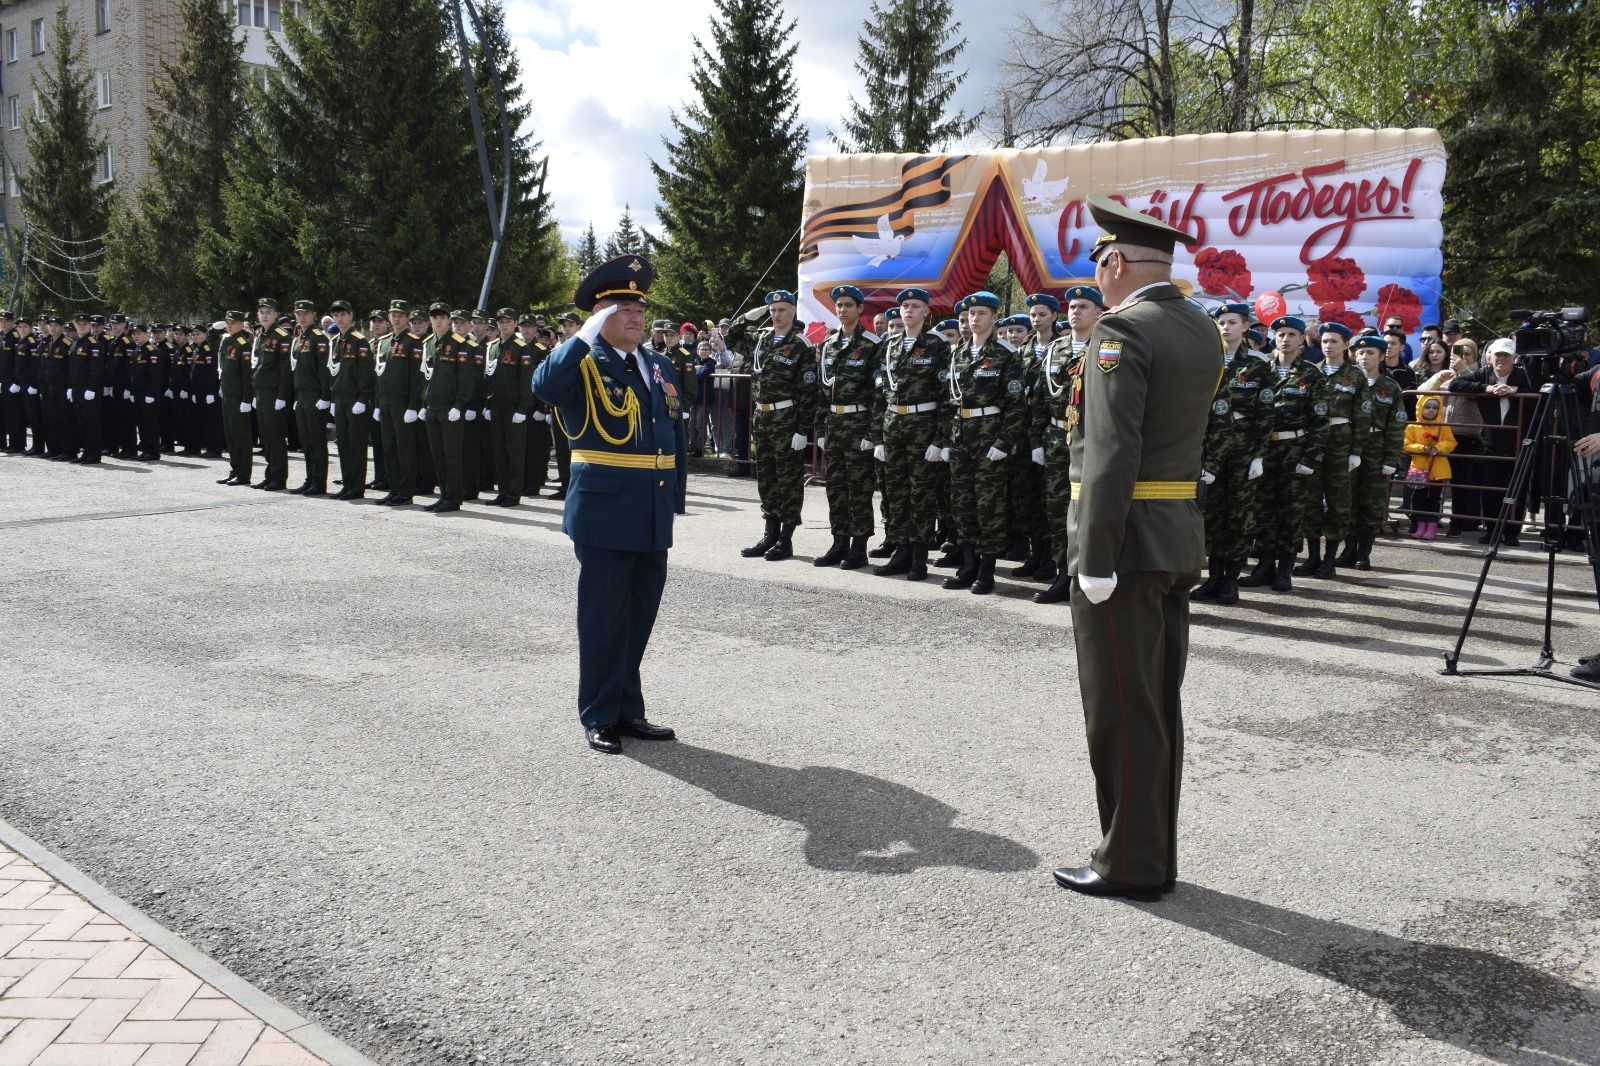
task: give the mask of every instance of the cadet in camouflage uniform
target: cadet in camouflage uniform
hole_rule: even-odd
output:
[[[1387,344],[1382,337],[1364,336],[1355,339],[1354,346],[1357,360],[1366,377],[1367,393],[1362,405],[1369,404],[1366,440],[1361,449],[1362,464],[1357,468],[1352,494],[1354,512],[1353,524],[1356,546],[1351,562],[1357,570],[1371,570],[1370,553],[1389,508],[1391,479],[1400,463],[1407,421],[1402,386],[1382,371]]]
[[[379,340],[375,356],[375,400],[380,415],[379,428],[384,441],[389,490],[378,502],[381,506],[409,506],[417,489],[417,430],[420,409],[423,405],[422,340],[413,330],[409,303],[403,300],[392,300],[388,312],[391,332]]]
[[[934,542],[942,499],[948,494],[949,480],[944,451],[947,446],[950,346],[927,323],[930,294],[922,288],[907,288],[896,296],[904,335],[890,340],[883,345],[884,419],[882,436],[884,452],[883,510],[888,540],[897,545],[889,561],[873,571],[880,576],[906,575],[909,581],[927,578],[927,552]]]
[[[435,303],[430,308],[431,333],[424,343],[424,404],[430,448],[440,483],[439,500],[424,509],[434,513],[458,512],[465,491],[462,423],[463,413],[470,401],[476,384],[473,378],[475,367],[467,338],[451,330],[451,312],[445,304]]]
[[[348,301],[338,300],[329,307],[339,333],[329,339],[325,367],[329,399],[335,422],[335,438],[339,456],[343,487],[334,499],[345,501],[364,499],[367,479],[368,455],[367,439],[371,422],[370,408],[375,401],[376,377],[370,339],[365,332],[356,327],[353,307]]]
[[[1292,590],[1292,567],[1298,545],[1311,521],[1320,522],[1320,495],[1313,480],[1320,458],[1328,408],[1321,369],[1303,357],[1305,323],[1297,317],[1283,316],[1272,322],[1277,354],[1272,436],[1258,493],[1262,518],[1257,534],[1257,549],[1261,554],[1261,564],[1238,584],[1248,587],[1270,584],[1274,591],[1286,592]]]
[[[324,495],[327,491],[329,458],[326,434],[326,413],[332,407],[329,362],[330,339],[320,325],[314,302],[300,299],[294,306],[296,327],[289,345],[289,361],[293,384],[295,418],[305,465],[305,480],[292,492],[309,497]]]
[[[1027,296],[1029,331],[1018,346],[1028,359],[1024,379],[1024,394],[1029,413],[1025,419],[1022,436],[1015,441],[1008,463],[1008,502],[1013,531],[1019,537],[1027,539],[1029,549],[1022,565],[1011,570],[1011,576],[1047,581],[1054,578],[1057,571],[1052,553],[1046,511],[1043,467],[1032,460],[1033,449],[1043,446],[1038,438],[1032,410],[1034,399],[1043,389],[1042,376],[1043,357],[1055,339],[1060,303],[1056,297],[1041,292]]]
[[[535,399],[532,390],[533,348],[517,331],[517,311],[506,306],[498,311],[495,322],[498,335],[490,341],[486,353],[486,375],[488,379],[489,399],[485,409],[491,446],[491,454],[497,494],[491,502],[492,506],[513,507],[520,503],[524,488],[527,453],[527,424]]]
[[[1320,522],[1310,524],[1304,532],[1308,540],[1308,560],[1294,568],[1294,574],[1326,578],[1335,576],[1336,556],[1340,540],[1351,536],[1353,475],[1363,462],[1360,451],[1366,440],[1369,411],[1363,411],[1367,388],[1364,372],[1346,357],[1352,330],[1338,322],[1322,325],[1320,342],[1324,358],[1322,366],[1326,379],[1329,416],[1323,439],[1322,459],[1316,481],[1322,504]],[[1319,533],[1326,543],[1319,542]]]
[[[249,487],[252,473],[253,443],[250,418],[253,406],[251,351],[253,339],[245,328],[247,317],[243,311],[228,311],[224,318],[227,336],[222,345],[220,360],[220,387],[224,438],[230,463],[229,477],[220,480],[218,484]]]
[[[1048,565],[1053,584],[1033,597],[1036,603],[1051,604],[1070,600],[1071,576],[1066,565],[1072,472],[1070,464],[1071,436],[1080,415],[1083,386],[1083,355],[1097,321],[1106,309],[1101,292],[1092,286],[1074,286],[1065,291],[1069,333],[1050,344],[1040,367],[1039,386],[1030,399],[1031,445],[1030,462],[1042,468],[1051,558]]]
[[[1207,430],[1201,478],[1204,488],[1203,503],[1209,578],[1191,593],[1191,600],[1229,605],[1237,603],[1240,573],[1262,522],[1258,492],[1274,427],[1277,378],[1271,358],[1254,351],[1244,340],[1253,311],[1247,303],[1225,303],[1212,312],[1222,335],[1225,365],[1214,396]]]
[[[950,419],[946,436],[949,441],[952,507],[963,558],[960,568],[942,584],[946,590],[969,589],[974,594],[988,594],[994,589],[994,566],[1009,542],[1006,509],[1011,450],[1026,439],[1027,405],[1024,382],[1028,357],[999,336],[995,327],[1000,297],[984,290],[967,297],[970,341],[951,351],[947,381]]]
[[[831,290],[840,327],[827,337],[822,348],[816,422],[818,447],[825,452],[830,527],[833,537],[832,547],[813,561],[815,566],[837,566],[847,571],[867,565],[867,542],[874,530],[873,498],[876,472],[874,454],[882,435],[881,351],[879,338],[860,324],[860,312],[865,298],[860,288],[844,284]]]
[[[800,522],[804,495],[805,451],[816,406],[817,368],[815,355],[804,335],[804,326],[794,318],[798,298],[786,289],[766,293],[765,306],[755,308],[733,323],[727,336],[731,347],[741,354],[743,369],[750,373],[755,416],[752,432],[757,480],[765,529],[762,539],[741,551],[742,556],[778,561],[792,556],[792,536]],[[753,323],[770,312],[772,324],[750,335]]]

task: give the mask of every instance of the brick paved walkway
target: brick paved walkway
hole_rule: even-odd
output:
[[[19,855],[0,844],[0,1066],[323,1066],[323,1061],[272,1028]]]

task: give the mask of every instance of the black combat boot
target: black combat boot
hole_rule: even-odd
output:
[[[1270,554],[1263,554],[1259,562],[1249,575],[1238,580],[1239,587],[1257,587],[1272,584],[1274,577],[1274,557]]]
[[[1242,562],[1238,560],[1222,560],[1223,568],[1223,578],[1219,586],[1214,602],[1218,605],[1229,606],[1237,604],[1239,600],[1238,585],[1238,579],[1242,566]]]
[[[1019,536],[1012,539],[1002,555],[1007,561],[1022,562],[1030,557],[1029,544],[1028,538]]]
[[[839,564],[840,570],[855,570],[866,566],[868,561],[867,536],[849,538],[849,550],[844,558]]]
[[[1276,592],[1288,592],[1292,590],[1292,571],[1294,555],[1291,551],[1278,554],[1270,587]]]
[[[1333,539],[1327,539],[1321,563],[1310,576],[1324,579],[1336,577],[1336,567],[1335,548],[1338,542]]]
[[[792,544],[792,536],[797,527],[797,523],[783,523],[780,528],[778,538],[763,556],[766,561],[782,561],[791,557],[793,553]]]
[[[970,593],[978,595],[986,595],[993,592],[995,585],[994,569],[999,556],[992,554],[982,554],[980,558],[978,572],[970,588]]]
[[[768,519],[765,524],[765,532],[762,538],[752,545],[741,550],[741,556],[748,558],[763,556],[770,550],[777,541],[779,530],[779,522],[775,519]]]
[[[1308,576],[1313,574],[1320,568],[1322,560],[1322,542],[1320,538],[1310,538],[1308,545],[1308,554],[1305,561],[1293,567],[1292,573],[1297,576]]]
[[[928,573],[928,547],[921,544],[913,544],[911,551],[911,564],[906,576],[909,581],[921,581],[926,580]]]
[[[1353,534],[1345,539],[1343,549],[1335,559],[1335,565],[1342,567],[1350,567],[1355,564],[1359,549],[1359,538]]]
[[[897,545],[892,555],[887,562],[874,568],[874,574],[878,576],[896,576],[906,574],[911,569],[912,561],[912,546],[909,542]]]
[[[963,561],[963,553],[960,545],[946,544],[943,548],[944,555],[930,563],[932,566],[940,568],[949,568],[961,566]]]
[[[834,535],[830,549],[813,560],[814,567],[825,567],[839,565],[845,558],[848,551],[849,538],[841,535]]]
[[[978,577],[979,563],[977,554],[971,546],[962,545],[961,550],[961,562],[956,572],[949,577],[942,583],[942,587],[947,590],[957,590],[969,588]]]
[[[1035,577],[1048,556],[1049,548],[1049,540],[1045,538],[1037,538],[1031,542],[1031,549],[1023,564],[1011,570],[1011,576],[1024,578]]]
[[[892,556],[898,548],[898,544],[886,537],[885,540],[877,547],[868,552],[869,558],[888,558]]]
[[[1212,557],[1208,560],[1209,578],[1190,593],[1190,601],[1203,602],[1215,601],[1224,578],[1224,572],[1223,561],[1218,557]]]
[[[1043,560],[1033,575],[1033,579],[1037,581],[1050,582],[1056,578],[1058,573],[1058,564],[1052,550],[1051,541],[1045,540],[1046,548]]]
[[[1034,602],[1042,604],[1051,604],[1070,601],[1071,578],[1063,567],[1054,581],[1047,589],[1035,594],[1033,598]]]
[[[1359,538],[1354,566],[1357,570],[1368,571],[1372,569],[1370,558],[1370,553],[1374,544],[1375,536],[1368,534]]]

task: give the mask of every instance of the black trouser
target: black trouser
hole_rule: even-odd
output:
[[[464,475],[463,464],[463,419],[451,423],[444,414],[436,415],[430,412],[427,422],[427,432],[431,451],[440,486],[440,498],[449,502],[460,503],[463,498]]]
[[[43,389],[36,386],[34,393],[30,395],[24,391],[22,398],[26,422],[33,432],[32,442],[29,451],[36,454],[43,454],[46,449],[47,439],[45,428]]]
[[[525,473],[525,480],[532,480],[532,492],[537,492],[547,481],[551,447],[554,446],[559,486],[565,487],[569,484],[570,470],[570,444],[561,428],[548,417],[546,421],[536,423],[533,432],[528,434],[529,446],[529,460]]]
[[[136,423],[140,452],[160,456],[161,395],[157,394],[151,397],[136,397],[137,411]]]
[[[7,386],[5,391],[0,394],[0,410],[3,410],[3,420],[5,428],[4,445],[7,450],[19,451],[26,447],[27,417],[26,392],[18,385],[18,392],[10,392],[11,386]]]
[[[328,453],[325,412],[317,408],[318,395],[312,391],[302,391],[298,395],[294,413],[305,464],[305,483],[326,492],[328,478]]]
[[[431,447],[431,439],[427,418],[421,418],[409,428],[413,434],[413,449],[416,459],[416,478],[413,489],[418,492],[431,492],[440,485],[441,480]]]
[[[199,446],[207,452],[220,453],[224,444],[220,404],[215,394],[211,394],[207,403],[208,396],[199,397],[196,408],[196,417]]]
[[[79,440],[81,444],[82,458],[87,461],[97,461],[102,457],[103,441],[103,412],[106,401],[98,390],[81,388],[75,391],[76,399],[73,403]],[[93,398],[84,399],[85,395]]]
[[[238,396],[223,395],[222,430],[230,462],[230,475],[237,480],[249,481],[252,473],[253,448],[250,412],[239,410],[242,401]]]
[[[180,443],[180,431],[183,403],[178,397],[178,390],[173,389],[171,398],[163,398],[158,405],[161,409],[161,436],[166,450],[176,451]]]
[[[409,498],[415,494],[417,481],[417,439],[414,424],[406,424],[404,420],[404,404],[402,402],[392,407],[380,407],[380,436],[386,469],[384,479],[389,483],[389,490],[394,496]],[[375,443],[375,457],[379,449]]]
[[[277,402],[283,402],[275,391],[257,391],[255,412],[258,420],[263,454],[266,469],[264,479],[268,484],[286,484],[288,475],[287,423],[288,409],[277,409]]]
[[[51,454],[63,454],[76,455],[79,450],[78,429],[74,402],[67,399],[68,389],[62,385],[46,386],[44,397],[44,417],[48,447]]]
[[[353,412],[354,400],[336,400],[335,419],[335,436],[339,455],[341,476],[346,491],[365,492],[367,477],[367,449],[368,427],[371,421],[371,412],[364,408],[360,415]],[[310,450],[308,446],[307,452],[309,464]]]
[[[520,497],[523,493],[527,455],[527,422],[515,423],[516,408],[515,401],[506,401],[492,406],[492,420],[489,427],[495,480],[498,491],[505,496]]]
[[[373,477],[373,483],[379,486],[390,485],[388,474],[387,460],[384,448],[384,440],[380,422],[377,416],[381,415],[381,408],[374,408],[369,414],[371,421],[367,431],[370,445]]]
[[[483,457],[484,439],[487,435],[484,421],[478,416],[469,421],[464,410],[461,421],[456,424],[462,428],[462,482],[466,499],[475,499],[481,491],[481,480],[483,473]]]

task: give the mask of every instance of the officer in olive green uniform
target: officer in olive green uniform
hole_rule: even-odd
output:
[[[1389,508],[1392,478],[1401,462],[1407,417],[1402,386],[1393,378],[1382,372],[1386,344],[1383,338],[1367,336],[1355,338],[1354,349],[1367,381],[1367,394],[1363,403],[1372,405],[1366,410],[1368,431],[1361,449],[1362,462],[1356,470],[1357,477],[1352,489],[1353,509],[1353,530],[1357,544],[1351,561],[1357,570],[1371,570],[1370,553]]]
[[[451,313],[446,304],[434,303],[429,312],[432,332],[424,343],[423,363],[426,380],[424,403],[430,448],[440,483],[439,500],[424,509],[434,513],[458,512],[465,493],[462,422],[475,386],[473,375],[475,367],[467,338],[451,330]]]
[[[876,473],[873,452],[881,441],[882,411],[880,339],[861,325],[860,314],[865,297],[857,286],[836,286],[831,292],[840,326],[825,339],[819,364],[820,384],[816,414],[817,444],[825,452],[830,526],[833,538],[831,549],[814,559],[814,567],[837,566],[846,570],[858,569],[868,564],[867,542],[874,530],[873,498]],[[693,368],[688,369],[688,380],[693,380]]]
[[[292,492],[307,496],[319,496],[327,493],[329,459],[326,434],[327,413],[332,406],[331,395],[332,381],[329,369],[330,338],[320,326],[314,302],[300,299],[294,306],[296,324],[289,346],[289,360],[293,383],[294,401],[293,413],[305,464],[305,480]]]
[[[249,486],[252,473],[253,447],[250,417],[254,398],[251,357],[252,339],[246,328],[247,315],[241,311],[228,311],[225,316],[227,335],[222,347],[220,359],[220,384],[224,437],[230,464],[230,475],[217,483],[225,485]]]
[[[1366,443],[1370,410],[1363,407],[1368,388],[1363,371],[1346,357],[1353,332],[1341,323],[1324,323],[1320,334],[1328,415],[1315,490],[1321,497],[1320,523],[1312,523],[1303,531],[1308,543],[1308,558],[1294,569],[1294,574],[1324,578],[1334,577],[1340,540],[1351,537],[1353,476],[1363,462],[1360,448]]]
[[[406,506],[412,503],[417,483],[417,427],[423,402],[422,339],[413,332],[409,304],[403,300],[392,300],[388,314],[392,332],[380,339],[375,357],[376,401],[380,415],[380,429],[388,469],[389,493],[378,501],[383,506]]]
[[[495,327],[499,334],[488,344],[486,359],[489,399],[485,409],[491,446],[492,465],[497,492],[491,506],[517,507],[523,494],[527,453],[527,425],[534,401],[531,385],[533,349],[517,330],[517,311],[507,306],[497,312]]]
[[[286,415],[293,389],[289,350],[293,334],[293,319],[287,315],[280,315],[275,301],[264,298],[258,302],[257,315],[261,327],[256,335],[252,352],[254,408],[257,417],[265,468],[264,479],[252,487],[269,491],[285,490],[288,474]]]
[[[755,308],[733,323],[728,334],[729,345],[741,356],[734,371],[750,373],[754,412],[751,440],[755,453],[756,474],[765,528],[762,538],[740,552],[745,557],[761,557],[776,562],[792,556],[792,535],[800,523],[804,496],[805,454],[816,404],[817,370],[815,354],[804,336],[804,325],[793,317],[798,298],[786,289],[766,293],[765,306]],[[751,334],[753,323],[770,312],[774,323]]]
[[[371,422],[370,409],[375,400],[376,376],[370,338],[355,323],[353,307],[348,301],[338,300],[329,307],[338,328],[338,334],[330,338],[324,335],[327,349],[324,375],[328,383],[328,397],[335,422],[335,438],[339,456],[343,488],[334,498],[346,501],[364,498],[367,478],[367,436]]]
[[[1181,689],[1188,651],[1188,594],[1204,561],[1204,530],[1195,494],[1210,404],[1222,367],[1222,345],[1215,324],[1171,283],[1171,251],[1184,234],[1095,193],[1087,202],[1103,233],[1092,252],[1098,287],[1115,306],[1097,321],[1084,358],[1084,390],[1072,441],[1073,494],[1068,565],[1076,580],[1072,610],[1081,693],[1103,836],[1088,866],[1055,870],[1056,882],[1080,893],[1154,899],[1173,883],[1177,872],[1176,832],[1182,757]]]

